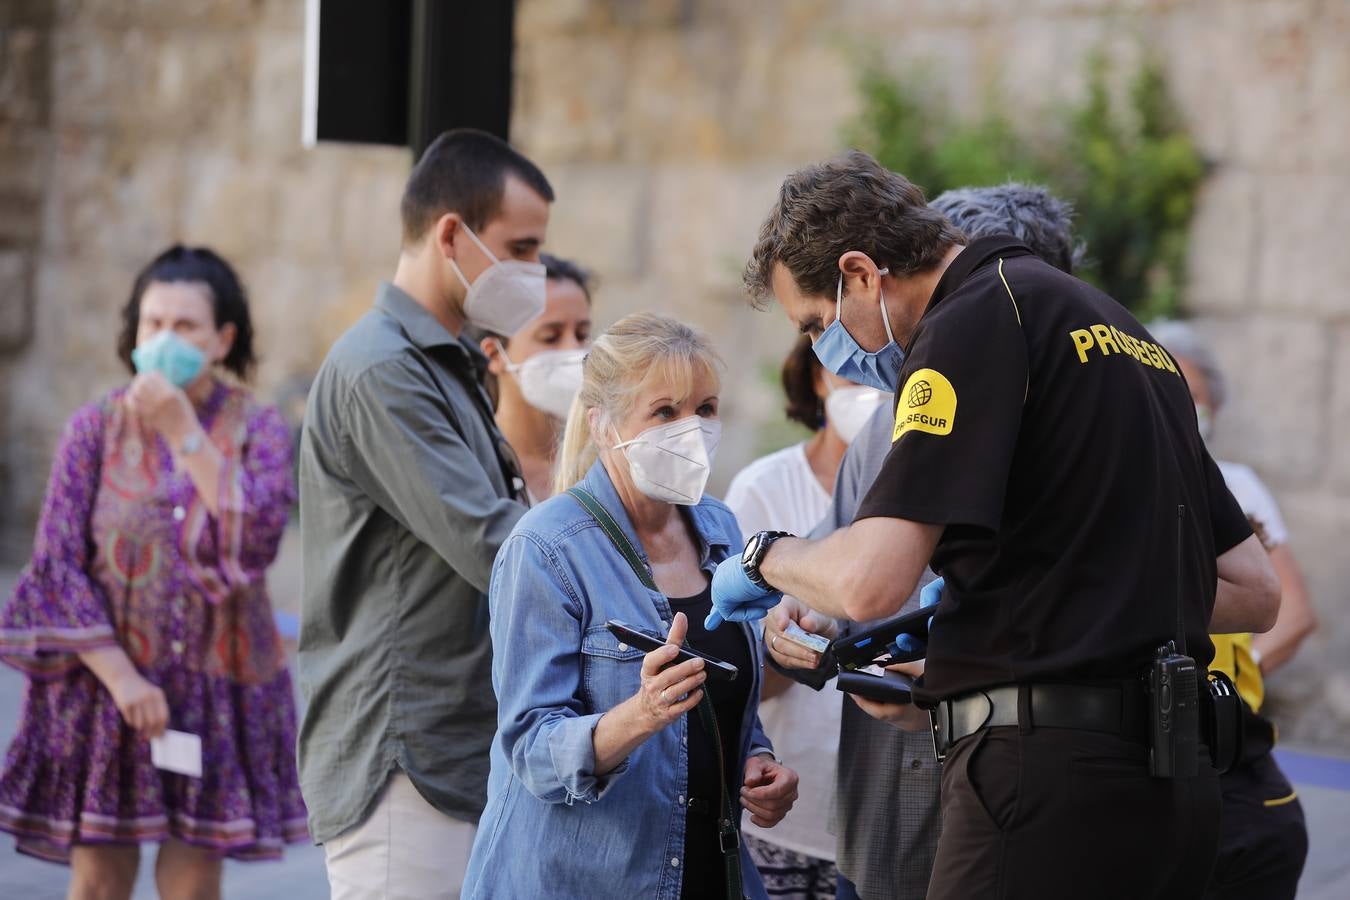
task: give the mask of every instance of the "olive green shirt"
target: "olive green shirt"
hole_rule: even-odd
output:
[[[501,437],[479,383],[475,351],[452,335],[410,296],[387,282],[380,287],[374,308],[341,337],[328,353],[309,395],[299,455],[300,514],[304,576],[298,669],[305,700],[298,747],[301,785],[313,837],[319,844],[362,822],[391,772],[400,768],[435,808],[459,820],[476,822],[485,804],[489,746],[496,727],[486,593],[494,556],[524,510]]]

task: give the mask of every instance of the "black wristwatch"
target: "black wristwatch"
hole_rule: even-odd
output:
[[[777,590],[765,580],[760,572],[760,566],[771,545],[780,538],[793,535],[782,531],[760,531],[753,535],[746,544],[741,557],[742,568],[749,580],[758,587],[766,591]]]

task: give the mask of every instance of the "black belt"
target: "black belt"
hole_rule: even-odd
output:
[[[1149,735],[1145,689],[1142,681],[1128,681],[1106,685],[1089,685],[1050,683],[1001,685],[941,701],[930,713],[935,754],[940,761],[956,742],[986,727],[1015,726],[1025,730],[1035,727],[1063,728],[1103,732],[1146,743]]]

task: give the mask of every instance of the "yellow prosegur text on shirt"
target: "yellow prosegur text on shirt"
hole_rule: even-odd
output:
[[[1141,340],[1121,331],[1116,326],[1095,323],[1087,328],[1072,330],[1069,334],[1081,365],[1089,362],[1089,353],[1095,349],[1104,357],[1116,353],[1124,354],[1145,365],[1178,374],[1177,366],[1164,349],[1155,343]]]
[[[893,443],[908,431],[920,431],[938,435],[951,434],[957,403],[957,396],[949,380],[936,370],[925,368],[912,373],[897,396],[896,424],[893,434]]]

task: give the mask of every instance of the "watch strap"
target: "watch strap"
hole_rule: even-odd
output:
[[[777,590],[763,576],[760,570],[760,566],[769,549],[775,541],[783,537],[793,536],[789,532],[781,531],[761,531],[752,536],[751,541],[756,542],[753,554],[749,560],[743,560],[743,570],[748,578],[758,587],[767,591]]]

